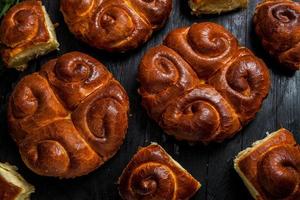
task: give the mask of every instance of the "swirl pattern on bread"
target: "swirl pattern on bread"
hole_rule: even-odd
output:
[[[274,56],[282,65],[290,69],[295,70],[300,70],[300,6],[299,2],[295,2],[290,0],[279,0],[275,1],[269,0],[263,0],[257,7],[254,16],[254,23],[256,32],[261,41],[264,48],[268,51],[270,55]]]
[[[19,3],[12,7],[5,16],[2,21],[0,28],[0,42],[3,46],[1,53],[4,63],[7,67],[14,68],[18,70],[24,70],[27,66],[27,62],[32,59],[40,55],[43,55],[53,50],[57,49],[59,45],[56,39],[55,31],[52,23],[45,9],[42,5],[41,1],[26,0]]]
[[[172,0],[102,0],[61,0],[61,10],[64,16],[64,18],[71,32],[77,37],[92,46],[109,51],[117,51],[122,52],[136,48],[148,40],[154,31],[162,27],[170,14],[172,7]]]
[[[244,47],[240,47],[235,37],[221,26],[213,23],[199,23],[189,27],[176,29],[167,35],[163,45],[158,46],[151,49],[146,53],[141,62],[139,70],[139,80],[141,84],[139,91],[142,97],[142,104],[146,109],[150,117],[157,121],[167,134],[173,135],[180,140],[186,140],[190,142],[197,142],[208,143],[212,141],[220,142],[232,136],[236,133],[246,124],[255,117],[255,115],[260,108],[263,100],[267,96],[270,85],[270,79],[268,70],[263,61],[254,56],[252,52]]]
[[[133,200],[144,199],[155,200],[168,199],[172,200],[187,199],[191,198],[197,191],[201,187],[200,183],[196,180],[174,160],[168,155],[163,148],[156,144],[149,145],[149,146],[139,149],[125,169],[119,179],[119,188],[120,196],[125,200]]]
[[[249,148],[239,153],[234,162],[235,169],[241,177],[254,198],[260,200],[277,199],[296,200],[300,198],[300,147],[295,140],[292,133],[291,133],[285,129],[281,129],[269,135],[264,139],[256,142]]]
[[[125,91],[102,64],[88,55],[77,52],[72,52],[63,55],[57,59],[51,60],[42,67],[41,71],[24,77],[16,86],[10,98],[8,112],[8,118],[11,130],[11,135],[18,145],[23,160],[28,167],[37,174],[47,176],[53,176],[63,178],[70,178],[87,174],[97,168],[114,155],[122,144],[125,136],[128,124],[127,114],[129,109],[129,103],[127,95]]]

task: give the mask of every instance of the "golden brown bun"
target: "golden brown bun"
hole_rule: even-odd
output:
[[[30,199],[30,195],[34,192],[35,188],[24,180],[22,176],[17,172],[17,167],[9,165],[8,163],[0,163],[0,199],[3,200],[28,200]]]
[[[239,46],[235,37],[221,26],[213,23],[198,23],[189,27],[176,29],[167,35],[163,45],[150,49],[142,59],[139,70],[139,78],[141,85],[139,92],[142,97],[142,104],[146,109],[150,117],[157,121],[167,134],[173,135],[180,140],[186,140],[190,142],[199,142],[208,143],[212,141],[221,141],[232,136],[236,133],[246,124],[255,117],[256,112],[260,109],[263,99],[267,96],[270,85],[269,73],[263,61],[254,56],[250,50]]]
[[[64,18],[71,32],[78,38],[92,46],[101,49],[109,51],[117,51],[122,52],[136,48],[148,40],[152,33],[163,26],[170,14],[172,7],[172,0],[154,0],[150,1],[140,0],[61,0],[61,10],[64,16]]]
[[[137,152],[124,170],[119,180],[119,188],[120,196],[125,200],[139,200],[143,199],[152,200],[187,200],[193,196],[201,186],[199,182],[195,179],[173,159],[167,153],[162,147],[156,144],[152,144],[147,147],[141,148]]]
[[[284,66],[290,69],[295,70],[300,70],[300,3],[289,0],[266,0],[257,5],[254,17],[254,23],[256,32],[258,36],[261,40],[263,47],[275,58]]]
[[[192,9],[192,14],[198,15],[203,14],[218,14],[222,12],[226,12],[234,10],[239,8],[243,8],[247,7],[248,1],[249,0],[189,0],[189,4],[191,9]]]
[[[45,64],[40,72],[29,75],[23,78],[16,86],[10,98],[8,110],[8,119],[11,130],[11,135],[18,145],[23,160],[28,167],[37,174],[47,176],[53,176],[63,178],[69,178],[84,175],[96,169],[115,154],[123,142],[126,132],[128,124],[127,114],[129,107],[128,97],[124,89],[112,76],[102,64],[88,55],[77,52],[64,54],[64,55]]]
[[[254,198],[258,200],[273,200],[277,199],[288,200],[300,200],[300,147],[296,142],[292,134],[285,129],[281,129],[269,135],[264,139],[256,142],[249,148],[239,153],[234,162],[235,169],[241,177]]]
[[[40,1],[27,0],[29,1],[24,1],[12,7],[5,16],[2,21],[0,28],[0,42],[3,47],[1,51],[2,58],[6,66],[10,68],[15,68],[18,70],[23,70],[27,67],[27,63],[31,60],[39,56],[39,55],[43,55],[58,48],[59,45],[56,39],[55,31],[52,23],[45,9]]]

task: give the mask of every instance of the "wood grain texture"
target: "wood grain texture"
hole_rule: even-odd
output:
[[[7,161],[19,167],[20,171],[29,182],[36,186],[36,192],[31,199],[44,200],[110,200],[119,199],[116,182],[123,169],[136,151],[138,147],[148,145],[151,141],[156,142],[163,146],[170,155],[180,163],[197,179],[202,182],[202,187],[193,199],[199,200],[230,200],[251,199],[250,195],[233,168],[233,158],[241,150],[251,145],[254,141],[264,138],[267,131],[274,131],[281,127],[285,127],[294,133],[300,143],[300,120],[299,116],[300,110],[300,73],[288,73],[280,69],[277,63],[264,52],[254,33],[252,23],[252,16],[256,5],[259,0],[250,0],[248,9],[236,11],[221,15],[214,15],[198,17],[190,16],[186,1],[180,0],[173,0],[173,11],[170,19],[165,27],[153,35],[150,41],[138,49],[124,54],[109,54],[90,47],[75,39],[68,29],[59,10],[59,1],[43,0],[53,22],[59,22],[57,30],[58,39],[61,45],[59,50],[30,63],[29,67],[26,71],[21,73],[11,70],[0,69],[0,162]],[[272,81],[272,87],[268,97],[264,102],[263,106],[255,119],[233,138],[221,144],[212,144],[208,146],[190,146],[183,142],[177,142],[173,138],[166,136],[156,123],[149,118],[140,103],[141,99],[137,93],[138,83],[136,79],[137,69],[141,58],[147,49],[161,43],[167,33],[174,28],[185,26],[201,21],[212,21],[223,25],[237,37],[241,44],[253,50],[256,55],[264,59],[270,70]],[[130,98],[131,107],[128,133],[126,139],[119,152],[103,166],[94,172],[86,176],[72,180],[61,180],[37,176],[27,169],[21,160],[16,146],[9,136],[6,119],[6,115],[8,98],[18,80],[25,75],[39,70],[42,64],[53,58],[74,50],[87,53],[103,62],[127,90]]]

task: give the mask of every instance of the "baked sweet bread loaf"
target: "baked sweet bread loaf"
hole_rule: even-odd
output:
[[[139,91],[142,97],[142,104],[146,109],[150,117],[154,119],[164,130],[168,134],[173,135],[180,140],[186,140],[192,143],[197,142],[208,143],[214,141],[220,142],[227,138],[231,137],[236,133],[246,124],[255,117],[256,112],[260,109],[263,99],[267,96],[270,85],[269,73],[263,61],[254,56],[248,48],[240,47],[235,37],[221,26],[213,23],[199,23],[191,26],[177,29],[168,34],[163,45],[150,49],[145,55],[140,63],[139,72],[139,80],[141,84]]]
[[[272,200],[276,199],[293,200],[300,200],[300,147],[296,142],[292,134],[285,129],[281,129],[269,135],[264,139],[256,142],[250,147],[239,153],[234,162],[234,167],[244,182],[254,199],[261,200]]]
[[[59,45],[57,41],[55,32],[54,27],[45,9],[42,5],[41,1],[30,0],[26,0],[19,3],[12,7],[3,18],[0,28],[0,42],[2,46],[1,53],[4,64],[9,68],[15,68],[18,70],[23,70],[27,67],[27,63],[31,60],[41,55],[43,55],[58,48]]]
[[[17,168],[14,166],[12,166],[7,163],[0,163],[0,199],[3,200],[29,200],[30,198],[31,193],[35,192],[35,188],[24,180],[24,178],[17,172]]]
[[[300,3],[289,0],[265,0],[256,6],[256,10],[254,16],[254,23],[256,32],[258,36],[261,40],[263,47],[275,58],[284,66],[290,69],[295,70],[300,70]]]
[[[197,191],[201,186],[199,182],[195,179],[173,159],[171,157],[162,147],[156,144],[152,144],[146,147],[140,148],[124,170],[119,180],[119,188],[120,196],[125,200],[139,200],[143,199],[152,200],[173,200],[190,199]]]
[[[61,0],[61,10],[63,14],[70,31],[78,38],[90,45],[97,48],[109,51],[117,51],[122,52],[136,48],[148,40],[154,31],[162,27],[168,18],[172,8],[172,0],[89,0]]]
[[[219,14],[222,12],[226,12],[234,10],[239,8],[243,8],[247,7],[248,1],[249,0],[189,0],[189,5],[192,11],[192,14],[198,15],[205,14]]]
[[[9,100],[8,113],[8,119],[12,137],[18,145],[21,156],[26,165],[33,171],[39,175],[60,177],[61,178],[70,178],[84,175],[96,169],[115,154],[123,142],[126,132],[128,124],[127,114],[129,107],[128,97],[122,86],[113,78],[111,73],[99,62],[90,56],[77,52],[74,52],[65,54],[58,58],[50,61],[42,67],[41,71],[24,77],[16,86]]]

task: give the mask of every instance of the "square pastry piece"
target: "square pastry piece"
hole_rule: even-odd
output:
[[[191,198],[201,186],[199,182],[195,179],[178,163],[174,160],[171,157],[162,147],[156,144],[152,144],[147,147],[141,148],[138,151],[124,170],[119,180],[119,186],[120,196],[125,200],[137,200],[141,199],[154,200],[182,200]]]
[[[234,10],[239,8],[243,8],[247,7],[248,1],[249,0],[189,0],[189,4],[193,14],[197,15],[204,14],[218,14],[222,12],[226,12]]]
[[[239,153],[234,162],[234,167],[246,185],[254,199],[259,200],[300,200],[300,147],[295,140],[292,133],[291,133],[285,129],[281,129],[269,135],[264,139],[254,143],[253,146]]]
[[[3,200],[26,200],[30,199],[30,194],[34,192],[34,187],[25,181],[20,174],[16,171],[18,169],[14,166],[12,166],[6,163],[0,163],[0,199]]]
[[[57,41],[54,27],[45,9],[42,5],[41,1],[30,0],[26,0],[19,3],[12,7],[7,13],[4,17],[1,23],[0,30],[0,42],[2,47],[1,51],[2,59],[5,65],[9,68],[15,68],[18,70],[23,70],[27,67],[27,63],[31,60],[39,56],[39,55],[43,55],[58,48],[59,45]]]

